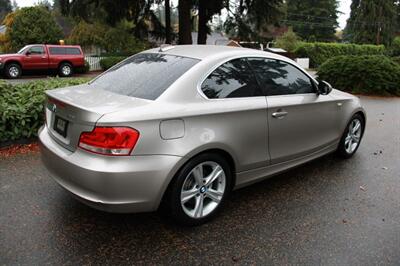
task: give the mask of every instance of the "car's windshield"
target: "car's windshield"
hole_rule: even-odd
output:
[[[107,72],[89,83],[97,88],[128,96],[152,100],[157,99],[168,87],[193,66],[200,61],[196,59],[172,55],[152,53],[141,53],[131,57],[107,71]]]
[[[26,46],[24,47],[17,52],[19,54],[23,54],[32,46]]]

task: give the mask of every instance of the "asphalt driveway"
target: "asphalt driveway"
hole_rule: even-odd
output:
[[[55,183],[44,168],[37,153],[0,158],[0,265],[85,264],[89,265],[160,264],[272,264],[279,265],[294,264],[313,265],[317,264],[332,265],[399,265],[400,261],[400,98],[376,98],[362,97],[368,115],[367,132],[358,153],[351,160],[339,160],[332,154],[263,182],[234,192],[225,209],[219,217],[210,223],[196,228],[182,228],[172,225],[156,214],[109,214],[91,209],[74,200]]]

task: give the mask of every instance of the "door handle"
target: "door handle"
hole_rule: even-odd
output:
[[[281,119],[285,117],[288,113],[289,112],[283,111],[280,111],[272,113],[272,116],[275,118]]]

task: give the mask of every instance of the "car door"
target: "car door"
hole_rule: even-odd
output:
[[[270,160],[268,150],[268,127],[266,118],[267,110],[266,100],[246,59],[238,58],[224,63],[211,72],[201,85],[202,92],[209,100],[208,104],[210,109],[217,110],[212,116],[208,116],[206,122],[206,128],[213,128],[215,131],[215,141],[226,144],[237,159],[236,169],[238,172],[250,170],[267,166]]]
[[[339,111],[337,106],[329,95],[319,95],[316,91],[316,86],[312,79],[296,66],[288,62],[280,60],[265,58],[249,58],[249,62],[255,71],[260,84],[266,96],[268,107],[267,118],[269,126],[269,151],[272,164],[279,163],[302,157],[325,148],[334,144],[337,140],[337,136],[335,126],[335,119]]]
[[[25,69],[47,69],[48,67],[48,57],[46,52],[45,51],[44,46],[40,45],[36,45],[38,46],[33,46],[29,48],[25,54],[24,60],[24,64],[23,64]]]

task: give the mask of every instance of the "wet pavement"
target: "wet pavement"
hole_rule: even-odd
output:
[[[400,99],[362,97],[368,116],[367,131],[357,154],[351,160],[340,160],[333,155],[329,155],[263,182],[234,192],[221,215],[208,224],[195,228],[181,228],[166,221],[156,213],[144,214],[110,214],[91,209],[74,200],[55,183],[44,168],[37,153],[0,158],[0,265],[45,265],[71,265],[179,264],[191,265],[196,264],[268,264],[281,265],[292,264],[313,265],[317,264],[332,265],[399,265],[400,261]]]

